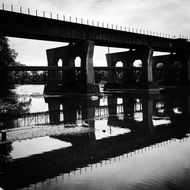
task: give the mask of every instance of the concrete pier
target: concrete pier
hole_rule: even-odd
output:
[[[123,64],[123,68],[126,68],[126,72],[124,69],[122,85],[122,88],[138,88],[145,89],[158,88],[158,87],[157,83],[153,80],[153,63],[152,65],[153,57],[153,48],[145,47],[142,48],[139,48],[135,50],[131,50],[124,52],[117,53],[107,54],[106,55],[108,67],[116,67],[116,63],[120,60]],[[137,83],[137,78],[135,78],[134,71],[134,65],[135,60],[141,60],[142,62],[142,67],[138,69],[141,70],[142,73],[138,82]],[[110,82],[114,84],[115,80],[116,75],[114,78],[115,73],[112,72],[110,76]],[[108,83],[108,88],[111,87]]]
[[[99,91],[99,86],[95,84],[95,80],[93,62],[94,46],[94,42],[92,41],[83,41],[83,42],[75,44],[71,43],[67,46],[57,48],[49,49],[47,50],[47,54],[48,66],[52,67],[53,66],[57,67],[58,65],[58,61],[61,60],[62,62],[62,67],[67,68],[67,70],[62,71],[62,74],[58,71],[48,71],[48,85],[46,85],[45,90],[45,94],[54,93],[57,91],[59,93],[69,92],[86,93],[98,93]],[[76,73],[77,71],[75,65],[75,59],[80,56],[81,61],[81,65],[79,69],[78,73]]]

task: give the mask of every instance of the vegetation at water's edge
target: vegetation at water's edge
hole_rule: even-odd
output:
[[[0,94],[4,93],[10,88],[11,84],[9,78],[10,80],[10,77],[8,73],[4,71],[4,67],[5,68],[8,66],[15,65],[18,63],[15,60],[17,56],[17,52],[13,49],[11,49],[8,43],[8,39],[6,37],[2,36],[0,36]]]

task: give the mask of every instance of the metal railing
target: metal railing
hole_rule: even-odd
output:
[[[190,39],[188,35],[183,35],[181,34],[178,36],[165,33],[151,31],[143,29],[139,29],[132,27],[120,26],[116,24],[112,24],[103,22],[86,19],[75,17],[68,16],[64,14],[60,14],[37,9],[26,8],[22,6],[18,6],[10,4],[1,3],[0,10],[9,11],[24,14],[40,17],[52,19],[69,22],[75,23],[92,26],[116,30],[127,32],[142,34],[152,36],[165,38],[174,39],[176,38],[185,39],[189,41]]]

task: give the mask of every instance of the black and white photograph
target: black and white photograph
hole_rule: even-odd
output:
[[[162,1],[154,0],[0,0],[0,190],[190,190],[190,23],[190,0],[166,0]]]

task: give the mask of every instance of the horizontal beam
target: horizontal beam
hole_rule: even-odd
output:
[[[125,31],[88,25],[52,19],[40,17],[24,14],[12,12],[8,11],[0,10],[0,21],[1,25],[0,30],[0,35],[23,38],[32,39],[65,42],[72,42],[76,43],[86,40],[91,40],[95,42],[95,45],[114,47],[132,48],[136,48],[145,46],[149,46],[155,49],[155,51],[174,51],[181,50],[190,51],[190,44],[184,39],[173,39],[155,36]]]
[[[64,67],[44,66],[10,66],[5,68],[0,68],[0,70],[8,71],[12,72],[13,71],[78,71],[82,69],[79,67]],[[94,67],[94,70],[97,71],[118,71],[135,70],[142,70],[142,67]],[[181,69],[173,68],[174,69],[169,68],[153,68],[153,70],[179,70]]]
[[[62,67],[46,66],[11,66],[4,68],[0,68],[0,70],[13,71],[67,71],[76,70],[80,70],[80,68],[78,67]]]

